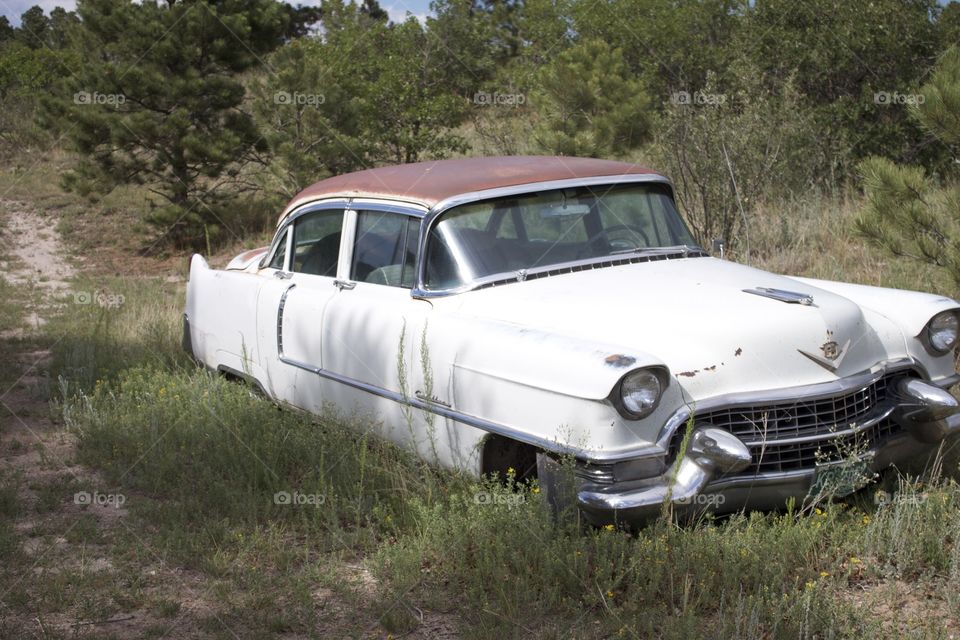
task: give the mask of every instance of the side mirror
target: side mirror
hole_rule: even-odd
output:
[[[722,239],[712,239],[712,254],[717,255],[720,259],[724,259],[725,247],[725,241]]]

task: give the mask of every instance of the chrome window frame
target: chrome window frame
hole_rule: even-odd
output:
[[[630,184],[654,183],[667,185],[670,191],[670,198],[675,201],[675,196],[672,182],[664,176],[657,174],[625,174],[536,182],[465,193],[447,198],[432,207],[424,218],[420,231],[415,286],[411,292],[414,297],[423,299],[445,297],[470,291],[495,282],[506,282],[518,278],[514,272],[491,274],[456,287],[445,289],[429,289],[425,286],[426,278],[426,264],[425,255],[429,233],[440,216],[454,207],[478,201],[538,192],[571,188],[607,185],[611,187]],[[583,259],[526,270],[531,274],[558,269],[587,265],[609,261],[610,256]]]
[[[281,224],[281,230],[295,223],[298,218],[313,212],[334,209],[343,209],[344,215],[335,281],[348,285],[359,283],[352,279],[350,269],[355,242],[357,215],[359,211],[377,211],[405,216],[419,221],[421,227],[418,234],[417,253],[415,263],[415,273],[419,273],[419,265],[421,257],[421,244],[423,219],[428,215],[428,209],[420,205],[399,200],[376,198],[355,197],[347,198],[338,197],[311,201],[300,205],[289,213]],[[291,233],[288,242],[292,242],[293,233]],[[414,286],[413,292],[417,285],[415,281]]]
[[[357,282],[349,278],[349,266],[344,270],[344,249],[348,255],[352,252],[355,239],[349,232],[355,231],[356,211],[361,208],[395,213],[419,218],[421,222],[418,238],[415,266],[415,281],[410,293],[412,297],[421,299],[438,298],[463,293],[497,282],[507,282],[517,277],[514,273],[493,274],[451,289],[429,289],[425,288],[426,268],[425,254],[429,232],[440,216],[453,207],[477,201],[545,191],[578,187],[608,185],[612,187],[621,185],[651,183],[664,184],[669,188],[671,199],[676,200],[673,184],[667,177],[657,174],[620,174],[535,182],[464,193],[449,197],[437,203],[429,209],[418,203],[397,198],[351,197],[337,197],[314,200],[303,203],[288,213],[279,226],[289,225],[302,215],[316,210],[343,207],[345,211],[345,225],[342,233],[347,242],[342,241],[337,278],[349,283]],[[530,274],[559,269],[597,264],[609,261],[608,257],[590,258],[528,270]]]
[[[288,271],[287,267],[289,254],[290,242],[290,226],[284,223],[276,232],[269,246],[269,249],[261,259],[258,269],[273,269],[284,272]],[[286,234],[284,242],[286,253],[284,259],[284,265],[279,269],[270,266],[279,247],[280,236]]]
[[[420,248],[419,239],[425,213],[417,210],[416,214],[411,213],[402,206],[383,204],[377,202],[357,201],[350,212],[353,218],[350,233],[350,248],[345,257],[343,276],[345,282],[397,289],[411,292],[416,286],[416,276],[420,259]],[[352,270],[357,231],[359,223],[359,215],[364,212],[383,212],[405,217],[419,225],[416,245],[411,249],[415,252],[414,261],[414,283],[409,287],[362,281],[353,278]]]

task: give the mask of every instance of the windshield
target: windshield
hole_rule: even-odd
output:
[[[678,213],[667,185],[655,184],[580,187],[512,196],[461,205],[444,212],[431,230],[427,245],[426,287],[435,290],[451,289],[488,276],[540,268],[578,260],[639,254],[670,248],[678,250],[696,245]]]

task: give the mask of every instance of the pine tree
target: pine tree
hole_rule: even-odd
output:
[[[279,45],[291,16],[276,0],[189,0],[181,1],[79,0],[77,10],[83,25],[75,31],[75,46],[86,53],[85,61],[66,76],[60,91],[44,105],[48,126],[57,126],[71,138],[80,162],[65,178],[64,185],[81,193],[105,193],[121,184],[146,184],[152,196],[148,220],[162,230],[162,237],[176,245],[200,247],[229,228],[230,201],[237,193],[236,182],[251,151],[265,146],[250,115],[240,109],[245,92],[236,75],[260,63],[262,56]]]
[[[589,40],[576,45],[560,54],[542,73],[540,79],[541,89],[531,100],[541,119],[535,135],[540,145],[549,152],[565,155],[598,157],[622,154],[647,141],[651,130],[649,100],[640,83],[627,68],[620,51],[599,40]]]
[[[859,231],[872,242],[897,256],[903,256],[944,269],[960,288],[960,178],[956,175],[937,177],[930,175],[921,167],[901,166],[883,157],[870,157],[858,166],[866,196],[866,203],[857,224]],[[949,148],[952,156],[956,159],[956,146],[960,141],[960,50],[952,48],[943,55],[929,81],[920,89],[910,114],[924,129]]]

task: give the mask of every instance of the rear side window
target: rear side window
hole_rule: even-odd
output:
[[[414,270],[420,224],[418,219],[401,214],[376,211],[359,211],[357,219],[357,232],[351,266],[351,277],[357,281],[412,289],[415,277]]]
[[[343,209],[325,210],[307,213],[294,222],[293,240],[292,272],[331,277],[336,277],[344,213]]]

